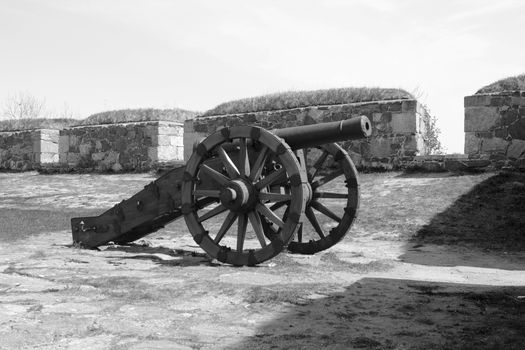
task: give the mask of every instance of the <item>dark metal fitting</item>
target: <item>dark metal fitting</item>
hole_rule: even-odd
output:
[[[222,136],[226,139],[230,139],[230,129],[226,127],[224,127],[220,129],[220,132]]]
[[[261,132],[260,128],[256,127],[253,127],[250,132],[250,137],[254,140],[258,140],[261,134]]]

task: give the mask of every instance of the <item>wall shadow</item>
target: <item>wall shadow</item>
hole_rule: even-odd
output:
[[[525,266],[525,202],[525,174],[508,172],[497,174],[476,185],[468,192],[462,195],[450,206],[444,211],[434,216],[430,222],[419,229],[417,233],[407,242],[406,252],[399,257],[402,261],[425,265],[442,266],[449,266],[462,265],[498,268],[508,268],[515,263]],[[506,258],[507,262],[489,257],[501,256]],[[483,259],[483,252],[488,256]]]
[[[278,291],[265,287],[255,287],[247,292],[246,300],[254,318],[258,316],[258,310],[271,308],[279,315],[257,329],[255,334],[232,347],[234,349],[429,349],[521,349],[525,341],[525,302],[519,297],[525,295],[525,287],[493,287],[474,285],[420,282],[416,281],[374,278],[365,278],[333,294],[324,286],[301,291],[309,294],[297,296],[297,292],[282,290]]]

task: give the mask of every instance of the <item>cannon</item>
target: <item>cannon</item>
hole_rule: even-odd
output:
[[[172,169],[146,186],[139,192],[96,217],[79,217],[71,219],[73,241],[76,246],[94,248],[112,242],[116,244],[128,244],[162,228],[168,223],[183,217],[194,240],[207,254],[221,262],[238,266],[251,266],[267,261],[285,249],[296,254],[313,254],[329,248],[341,240],[349,230],[356,216],[359,205],[359,183],[356,169],[347,152],[335,142],[364,138],[371,135],[371,124],[367,117],[362,116],[340,121],[292,127],[270,131],[254,126],[225,127],[206,137],[196,146],[186,165]]]

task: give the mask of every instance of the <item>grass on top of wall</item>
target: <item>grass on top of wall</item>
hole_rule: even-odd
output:
[[[414,98],[411,94],[406,91],[401,89],[369,87],[338,88],[310,91],[293,91],[283,92],[248,98],[223,103],[204,113],[203,116],[223,115],[275,110],[288,109],[312,106],[341,104],[362,102],[388,100],[403,99],[410,99]]]
[[[525,90],[525,74],[505,78],[497,81],[482,88],[477,91],[476,94],[480,94],[495,93],[506,91],[510,91]]]
[[[83,120],[79,121],[76,125],[94,125],[133,122],[156,121],[163,121],[184,122],[185,120],[194,118],[197,114],[196,112],[179,109],[153,109],[127,109],[110,111],[94,114]]]
[[[67,118],[37,118],[33,119],[16,119],[0,120],[0,132],[6,132],[26,130],[43,129],[63,129],[72,125],[79,122],[78,120]]]

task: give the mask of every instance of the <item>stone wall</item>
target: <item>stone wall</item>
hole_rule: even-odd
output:
[[[46,165],[58,162],[58,148],[59,130],[47,129],[34,130],[7,132],[0,132],[0,170],[24,171],[36,169]]]
[[[465,122],[464,126],[465,136],[465,153],[471,156],[485,157],[491,160],[505,162],[520,162],[525,164],[525,91],[514,91],[492,94],[479,94],[465,97],[464,101],[465,111]]]
[[[358,166],[390,168],[395,168],[397,163],[404,159],[426,154],[425,139],[425,132],[429,116],[427,112],[417,100],[397,100],[368,102],[323,106],[315,106],[283,110],[201,117],[186,121],[184,128],[184,158],[188,159],[196,142],[224,126],[247,125],[256,125],[269,130],[293,126],[343,120],[356,116],[365,115],[370,119],[373,128],[372,135],[368,140],[349,141],[344,143],[344,147],[350,152],[351,156]]]
[[[145,171],[164,164],[173,165],[183,163],[183,127],[182,123],[156,121],[154,122],[144,122],[81,126],[60,131],[59,154],[60,167],[71,170],[94,171],[112,171],[116,172],[125,171]]]

